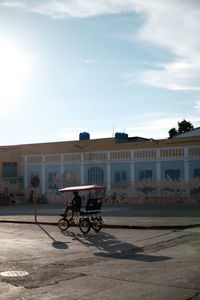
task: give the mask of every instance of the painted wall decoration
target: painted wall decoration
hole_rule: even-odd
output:
[[[0,183],[0,192],[1,194],[5,192],[5,189],[7,189],[9,193],[9,194],[13,194],[13,195],[21,193],[21,180],[14,179],[2,180],[1,178]]]
[[[23,178],[27,173],[26,183],[30,192],[31,187],[29,183],[31,177],[36,175],[40,178],[41,184],[37,193],[45,192],[48,202],[53,203],[62,203],[67,198],[71,199],[69,195],[61,195],[57,190],[61,187],[92,183],[104,184],[110,186],[110,191],[106,191],[105,203],[138,203],[147,202],[151,203],[158,202],[177,202],[200,201],[200,160],[172,160],[164,159],[159,162],[155,161],[147,161],[131,163],[122,161],[105,163],[99,162],[87,162],[81,165],[80,163],[46,164],[45,166],[41,164],[28,165],[25,173],[22,167],[21,173]],[[22,184],[26,181],[22,178]],[[42,177],[45,182],[42,182]]]
[[[52,191],[55,190],[57,191],[60,187],[60,180],[59,176],[57,172],[49,172],[48,175],[48,189],[51,189]]]
[[[62,186],[69,186],[78,185],[79,183],[79,178],[78,174],[79,175],[77,171],[75,170],[65,170],[63,174],[62,175]]]
[[[106,202],[115,204],[130,203],[159,203],[196,202],[200,202],[200,177],[192,178],[186,184],[183,179],[178,180],[174,180],[168,177],[168,178],[164,180],[159,182],[155,181],[150,178],[144,179],[140,181],[133,182],[129,182],[126,184],[113,184],[111,187],[111,192],[106,194]]]
[[[78,171],[74,170],[65,170],[62,174],[57,172],[52,172],[52,171],[48,173],[48,188],[46,191],[46,196],[49,203],[51,203],[64,204],[66,201],[71,202],[71,195],[70,193],[62,194],[58,192],[59,188],[68,186],[79,185],[79,176]]]

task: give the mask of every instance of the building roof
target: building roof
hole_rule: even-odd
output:
[[[196,128],[191,130],[180,134],[176,136],[176,138],[185,137],[195,136],[199,136],[200,138],[200,127],[198,127]]]
[[[129,150],[141,149],[150,148],[174,147],[196,145],[200,145],[200,136],[190,136],[188,137],[183,137],[171,139],[166,139],[156,140],[152,139],[146,140],[138,140],[133,138],[129,138],[128,141],[124,142],[116,143],[115,138],[106,138],[98,139],[82,140],[42,143],[30,144],[7,146],[0,146],[0,152],[2,156],[4,153],[9,152],[13,155],[53,154],[54,153],[78,153],[85,152],[106,151]]]
[[[200,141],[199,137],[193,136],[195,137],[185,137],[177,139],[152,140],[132,142],[120,143],[116,143],[114,138],[95,139],[87,140],[82,140],[61,142],[47,143],[33,144],[23,145],[19,146],[21,154],[35,154],[70,153],[90,152],[97,151],[109,151],[134,149],[151,148],[172,147],[194,145],[200,145]]]

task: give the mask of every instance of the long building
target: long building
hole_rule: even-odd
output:
[[[130,201],[137,201],[137,199],[159,199],[164,197],[169,199],[175,197],[186,199],[190,199],[194,194],[197,199],[200,191],[200,133],[196,129],[194,134],[170,139],[156,140],[137,137],[129,137],[124,134],[115,135],[115,138],[89,139],[89,135],[80,135],[80,139],[75,141],[6,146],[0,147],[0,191],[2,194],[6,192],[13,195],[25,195],[23,199],[28,199],[30,193],[32,189],[31,180],[35,175],[39,178],[40,182],[38,193],[45,195],[50,202],[59,201],[59,197],[58,188],[66,186],[96,183],[106,185],[108,198],[120,201],[129,198]]]

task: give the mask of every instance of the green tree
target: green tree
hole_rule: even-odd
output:
[[[178,133],[176,129],[177,128],[172,128],[168,131],[169,137],[170,138],[171,138],[175,137]]]
[[[191,122],[187,121],[184,119],[183,121],[179,122],[178,123],[178,133],[180,134],[191,130],[194,129],[194,128]]]
[[[183,121],[179,122],[178,123],[178,129],[174,128],[172,128],[168,131],[169,137],[169,138],[173,138],[174,137],[178,134],[180,134],[191,130],[194,129],[194,128],[191,122],[190,121],[186,121],[184,118]]]

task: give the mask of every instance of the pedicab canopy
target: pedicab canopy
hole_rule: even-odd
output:
[[[63,188],[58,190],[58,191],[62,193],[65,192],[76,192],[83,191],[98,190],[105,190],[106,188],[106,186],[96,185],[85,185],[81,186],[76,186]]]

